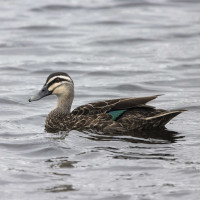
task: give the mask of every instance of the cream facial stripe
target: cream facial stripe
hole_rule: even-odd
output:
[[[47,85],[55,79],[58,78],[65,79],[66,81],[70,81],[71,83],[71,79],[69,77],[60,75],[61,76],[55,76],[50,79],[49,80],[46,84]]]
[[[48,86],[48,90],[51,91],[52,91],[56,88],[62,85],[63,82],[64,84],[64,81],[61,82],[52,84],[49,88]]]

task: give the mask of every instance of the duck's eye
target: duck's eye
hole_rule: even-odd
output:
[[[55,81],[58,82],[62,80],[60,78],[56,78]]]

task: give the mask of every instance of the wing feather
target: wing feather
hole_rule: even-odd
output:
[[[161,95],[155,95],[153,96],[144,97],[134,98],[125,98],[109,100],[92,103],[91,103],[78,107],[72,111],[72,114],[77,115],[92,115],[96,114],[105,113],[111,111],[125,109],[142,106],[143,107],[152,107],[150,106],[145,105],[146,103],[155,99]]]

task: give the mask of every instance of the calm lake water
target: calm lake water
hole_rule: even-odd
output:
[[[89,0],[65,0],[61,1],[45,0],[36,1],[26,0],[2,0],[0,8],[0,141],[0,200],[33,200],[37,199],[48,200],[73,199],[89,200],[123,200],[198,199],[200,194],[200,127],[199,122],[200,112],[200,0]],[[72,131],[66,135],[58,134],[51,134],[44,132],[44,122],[46,115],[56,106],[56,97],[49,97],[33,103],[28,103],[28,98],[41,88],[49,74],[56,71],[64,71],[70,74],[75,83],[75,97],[73,108],[86,103],[106,99],[135,96],[145,96],[159,94],[165,94],[149,104],[159,108],[170,109],[187,109],[188,111],[175,118],[167,125],[168,131],[159,134],[170,135],[170,139],[154,138],[148,138],[153,133],[146,133],[147,137],[125,136],[109,136]]]

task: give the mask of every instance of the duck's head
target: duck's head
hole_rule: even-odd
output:
[[[72,97],[73,99],[74,93],[74,85],[73,81],[70,76],[66,73],[62,72],[57,72],[49,75],[46,81],[46,82],[42,88],[36,95],[32,96],[29,100],[29,102],[40,100],[42,98],[46,96],[52,95],[56,95],[60,100],[62,96],[63,97]]]

